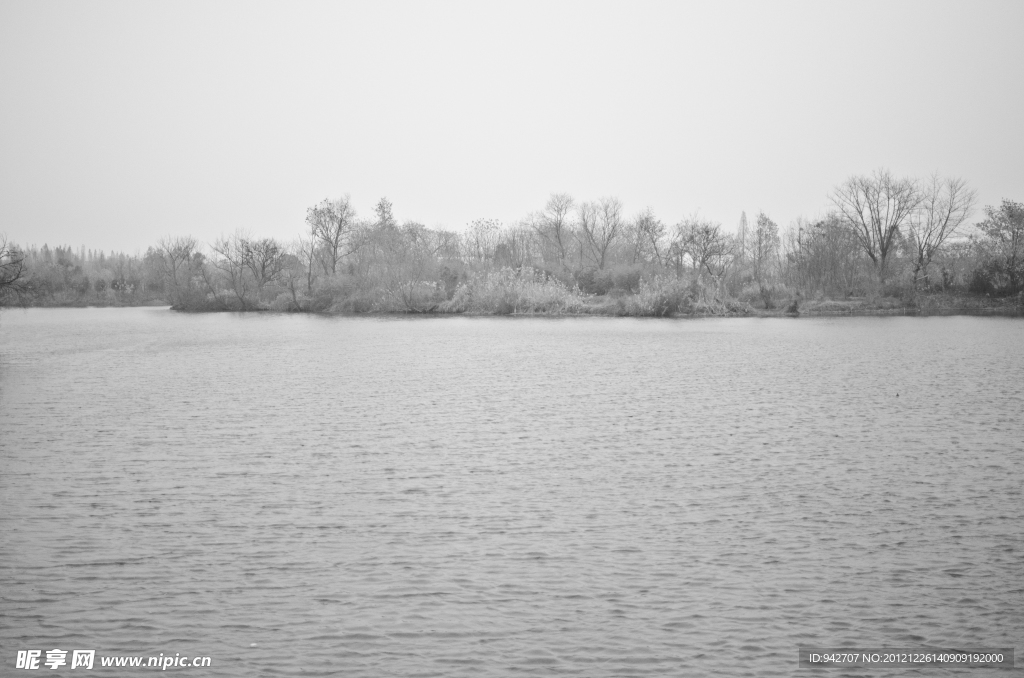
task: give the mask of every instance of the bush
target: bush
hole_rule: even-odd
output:
[[[617,290],[630,294],[634,294],[639,291],[640,283],[642,276],[642,267],[635,265],[622,265],[603,269],[588,269],[575,273],[575,283],[584,294],[599,295],[603,296]]]
[[[576,284],[583,294],[599,295],[605,295],[614,285],[611,274],[607,271],[596,269],[587,269],[576,273]]]
[[[269,305],[270,310],[281,312],[292,312],[302,310],[301,306],[297,308],[294,297],[288,292],[280,292]]]
[[[657,277],[649,280],[643,279],[639,282],[637,294],[624,301],[625,312],[629,315],[641,316],[664,317],[670,316],[680,312],[690,312],[693,308],[693,298],[689,287],[682,280],[671,278]]]
[[[443,302],[438,307],[439,311],[453,313],[471,312],[504,315],[516,313],[557,313],[577,311],[583,307],[582,299],[577,291],[568,289],[564,284],[531,268],[525,267],[519,270],[504,268],[486,275],[474,274],[459,285],[451,299]]]
[[[439,273],[440,283],[445,299],[451,300],[457,290],[460,279],[459,273],[448,266],[443,266]]]
[[[1015,293],[1013,279],[1004,261],[992,259],[985,262],[976,267],[972,272],[968,286],[968,292],[992,296],[1008,296]]]
[[[611,275],[613,283],[613,289],[618,289],[630,294],[636,294],[639,290],[642,277],[642,271],[640,266],[621,266],[611,269]]]
[[[756,303],[761,299],[760,290],[760,286],[752,282],[747,282],[738,292],[735,296],[740,301],[752,304]]]
[[[381,309],[379,304],[369,297],[359,292],[357,292],[352,295],[336,302],[328,310],[333,313],[348,313],[352,314],[369,313],[378,310],[387,310]]]
[[[341,274],[319,279],[314,286],[310,300],[308,310],[315,312],[325,312],[330,310],[338,304],[344,305],[356,292],[355,280],[350,276]]]
[[[364,297],[363,301],[372,304],[373,308],[380,311],[404,313],[409,312],[433,312],[441,302],[445,301],[444,292],[440,282],[420,281],[412,280],[396,284],[392,282],[390,286],[380,291],[376,298],[376,303],[371,302],[370,297]]]

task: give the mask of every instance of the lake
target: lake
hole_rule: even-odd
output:
[[[0,663],[11,668],[18,649],[91,649],[103,655],[206,655],[212,669],[176,669],[180,674],[230,676],[789,675],[797,672],[797,646],[1024,647],[1024,320],[978,317],[789,319],[414,318],[215,314],[188,315],[157,308],[4,310],[0,326]],[[803,669],[800,674],[840,675],[840,671]]]

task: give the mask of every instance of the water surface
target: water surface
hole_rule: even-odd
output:
[[[401,319],[175,313],[162,309],[40,309],[2,313],[0,337],[0,663],[12,668],[16,649],[95,648],[99,655],[209,654],[215,668],[180,673],[227,676],[770,675],[794,675],[798,645],[1024,647],[1024,321],[996,317],[684,320],[451,318]]]

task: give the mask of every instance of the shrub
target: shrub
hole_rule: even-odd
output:
[[[274,300],[270,303],[269,308],[274,311],[283,312],[299,310],[295,308],[295,303],[290,293],[282,292],[276,296]]]
[[[639,282],[637,294],[624,300],[625,310],[628,315],[662,317],[670,316],[680,312],[690,312],[693,308],[693,300],[691,292],[683,280],[661,277],[656,277],[649,280],[644,278]]]
[[[579,310],[583,305],[582,299],[577,291],[569,289],[562,283],[528,267],[518,270],[503,268],[488,275],[473,274],[458,286],[451,299],[443,302],[438,306],[438,311],[454,313],[468,312],[504,315],[516,313],[559,313]]]
[[[448,266],[443,266],[439,273],[440,283],[446,300],[451,300],[457,290],[460,278],[459,273]]]
[[[991,259],[980,264],[972,271],[968,287],[968,291],[975,294],[983,294],[993,296],[1008,296],[1014,293],[1013,278],[1004,262],[996,259]]]
[[[327,312],[340,303],[344,305],[356,292],[355,280],[349,275],[336,275],[322,278],[315,283],[309,302],[308,310],[315,312]]]
[[[641,267],[633,265],[634,266],[621,266],[610,269],[611,276],[613,284],[613,289],[619,289],[631,294],[636,294],[639,290],[642,277],[642,272]]]
[[[758,284],[751,282],[747,282],[738,292],[735,296],[740,301],[752,304],[755,303],[761,299],[760,287]]]
[[[614,284],[611,275],[606,271],[595,269],[586,269],[577,273],[575,277],[577,286],[584,294],[599,295],[603,295],[607,294]]]

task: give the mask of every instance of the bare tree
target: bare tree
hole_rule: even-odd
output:
[[[532,235],[533,231],[526,227],[521,225],[509,228],[502,232],[495,247],[494,254],[495,265],[499,267],[506,267],[518,270],[525,265],[532,264],[534,251]]]
[[[331,275],[336,274],[339,261],[352,252],[358,247],[358,239],[354,238],[355,211],[351,204],[350,197],[347,195],[336,200],[325,200],[318,205],[307,210],[306,221],[310,228],[311,237],[317,243],[324,272]]]
[[[389,225],[386,219],[382,219],[374,229],[369,247],[374,259],[373,274],[377,284],[389,301],[395,305],[392,309],[413,312],[426,312],[432,310],[439,301],[438,268],[437,254],[442,244],[436,233],[416,222],[407,222],[400,227]]]
[[[19,249],[8,241],[5,235],[0,234],[0,300],[9,293],[19,291],[25,270],[25,256]]]
[[[745,259],[747,255],[749,234],[748,222],[746,213],[742,210],[737,233],[736,256],[741,260]]]
[[[214,266],[223,273],[233,294],[237,299],[243,311],[248,310],[254,301],[253,296],[256,288],[256,284],[248,265],[249,247],[249,239],[247,235],[239,231],[232,235],[221,238],[213,244],[212,248],[216,256],[214,260]]]
[[[460,250],[461,244],[461,239],[459,234],[455,232],[446,230],[435,231],[437,256],[442,260],[451,262],[459,260],[461,256]]]
[[[897,179],[887,170],[876,170],[872,176],[854,176],[832,191],[831,200],[841,217],[853,230],[866,253],[876,267],[880,281],[884,283],[887,273],[887,263],[899,240],[900,229],[911,217],[921,202],[921,195],[915,182],[909,178]]]
[[[598,269],[603,269],[606,264],[609,252],[614,243],[619,239],[623,232],[622,203],[618,199],[609,197],[601,200],[597,203],[582,203],[578,211],[579,221],[583,236],[592,258]]]
[[[574,199],[568,194],[560,193],[551,195],[539,219],[535,220],[533,227],[538,236],[553,249],[559,265],[564,269],[568,268],[567,261],[572,238],[570,218],[571,212],[575,205]]]
[[[304,309],[300,299],[300,292],[310,293],[311,287],[304,250],[305,244],[301,237],[298,241],[294,241],[287,246],[282,246],[281,263],[281,270],[278,279],[291,296],[292,310],[300,311]]]
[[[309,237],[300,237],[295,249],[297,257],[303,269],[304,273],[307,294],[312,293],[314,283],[316,282],[318,265],[317,262],[317,240],[312,235]]]
[[[165,238],[158,243],[156,252],[165,286],[166,291],[173,306],[188,307],[199,301],[200,289],[199,282],[202,280],[204,257],[195,238],[187,237]]]
[[[282,249],[274,239],[265,238],[258,240],[244,240],[243,263],[251,272],[257,287],[257,293],[261,293],[267,284],[275,281],[279,278],[284,267],[283,257],[284,253]]]
[[[666,231],[664,223],[657,219],[650,208],[646,208],[637,215],[632,221],[630,231],[634,261],[652,262],[664,266],[663,250],[666,248],[664,243]]]
[[[789,279],[794,285],[807,290],[816,289],[830,295],[850,295],[858,286],[858,280],[863,269],[864,253],[856,235],[846,222],[836,214],[829,214],[823,219],[811,222],[801,217],[791,226],[786,238],[786,266]]]
[[[165,238],[158,242],[158,250],[162,256],[162,269],[165,276],[176,286],[184,283],[184,273],[188,267],[188,262],[198,250],[198,243],[193,237],[179,237],[177,238]]]
[[[778,227],[768,216],[761,212],[758,216],[753,234],[746,236],[748,254],[753,271],[753,277],[759,288],[759,293],[766,308],[770,309],[774,307],[773,295],[774,291],[774,283],[779,267],[779,252],[781,244]]]
[[[491,219],[479,219],[472,221],[462,243],[465,249],[463,256],[468,262],[482,262],[493,260],[495,248],[498,243],[501,233],[500,221]]]
[[[942,179],[936,174],[931,176],[921,193],[921,202],[919,207],[911,216],[907,223],[907,240],[914,257],[914,283],[918,283],[919,277],[928,283],[928,268],[934,256],[946,240],[955,234],[970,216],[976,203],[976,192],[968,187],[965,181],[959,178]]]
[[[385,197],[382,197],[375,207],[375,211],[377,215],[377,226],[382,228],[397,227],[397,222],[393,215],[392,202]]]
[[[723,276],[732,252],[732,243],[727,235],[722,233],[720,224],[694,217],[677,224],[677,249],[690,257],[694,269],[700,274],[703,270],[713,277]]]
[[[768,216],[761,212],[757,218],[754,232],[747,236],[747,247],[753,269],[754,280],[763,287],[773,276],[777,270],[779,253],[781,243],[778,226]]]

